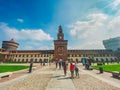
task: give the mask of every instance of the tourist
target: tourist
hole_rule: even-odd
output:
[[[64,72],[65,77],[66,75],[67,69],[67,65],[65,61],[63,61],[62,64]]]
[[[40,58],[40,64],[42,67],[42,60]]]
[[[83,66],[85,66],[86,62],[86,58],[82,58],[81,63],[82,61]]]
[[[59,69],[61,69],[62,63],[62,59],[60,59],[58,63],[59,63]]]
[[[65,61],[66,67],[66,72],[67,74],[68,64],[68,60]]]
[[[31,60],[29,68],[29,73],[33,72],[32,71],[33,64],[33,60]]]
[[[74,77],[74,74],[75,66],[72,62],[70,65],[71,79],[75,78]]]
[[[43,66],[45,66],[45,58],[43,61]]]
[[[79,77],[79,67],[77,61],[75,64],[75,71],[76,77],[80,78]]]
[[[58,68],[58,62],[56,60],[55,64],[56,62],[56,68]]]
[[[88,60],[87,59],[86,63],[85,67],[86,65],[86,70],[89,70],[90,64]]]

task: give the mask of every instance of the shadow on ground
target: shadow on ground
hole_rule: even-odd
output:
[[[52,78],[57,78],[62,76],[63,75],[60,75],[56,76],[52,76]]]
[[[62,80],[67,79],[71,79],[71,77],[62,77],[57,79],[58,80]]]

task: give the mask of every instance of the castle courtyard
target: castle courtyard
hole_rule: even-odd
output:
[[[0,90],[120,90],[120,80],[118,79],[113,78],[111,73],[105,72],[103,74],[99,74],[97,70],[85,70],[83,66],[80,63],[79,65],[80,69],[79,74],[80,72],[80,77],[78,78],[71,79],[70,76],[70,72],[68,68],[67,73],[67,74],[68,75],[64,76],[63,69],[56,69],[55,64],[51,64],[51,65],[42,66],[38,65],[39,68],[34,71],[31,73],[27,73],[28,72],[26,70],[22,71],[19,72],[23,73],[21,72],[26,72],[26,73],[24,73],[20,76],[18,76],[12,80],[12,76],[8,78],[11,78],[11,79],[7,80],[9,79],[6,77],[1,79],[0,82]],[[2,79],[4,79],[3,83],[2,80]]]

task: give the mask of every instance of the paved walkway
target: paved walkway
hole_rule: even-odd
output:
[[[98,74],[99,71],[97,70],[84,70],[84,68],[81,64],[80,67],[80,78],[76,78],[72,79],[74,80],[70,79],[70,71],[68,70],[67,76],[64,76],[63,71],[64,70],[61,70],[57,69],[54,74],[52,78],[48,84],[47,88],[45,89],[48,90],[81,90],[79,89],[84,90],[120,90],[120,80],[116,79],[111,77],[111,73],[107,73],[105,72],[102,74]]]
[[[31,90],[76,90],[72,81],[69,76],[68,74],[68,76],[64,76],[62,68],[61,70],[57,69],[55,70],[54,68],[52,71],[50,66],[45,66],[45,67],[30,74],[27,74],[22,76],[6,82],[0,83],[0,90],[28,90],[26,89]],[[52,68],[54,67],[53,65]]]
[[[76,90],[72,81],[72,79],[71,81],[69,74],[68,76],[64,76],[63,71],[64,70],[61,70],[57,69],[54,74],[52,78],[48,84],[47,88],[45,89],[48,90]]]
[[[105,72],[101,74],[100,74],[98,70],[91,70],[93,71],[89,70],[85,70],[83,66],[81,64],[80,69],[80,71],[91,76],[96,78],[102,81],[107,83],[108,84],[118,88],[120,88],[120,80],[118,79],[113,78],[111,73]]]
[[[86,90],[120,90],[120,80],[119,80],[112,78],[110,73],[105,73],[105,72],[102,74],[98,74],[98,72],[97,70],[87,71],[89,70],[84,70],[84,68],[81,64],[80,67],[80,78],[70,79],[70,71],[68,70],[67,76],[64,76],[62,68],[61,70],[53,68],[56,66],[54,65],[52,66],[46,66],[41,69],[38,70],[30,74],[27,74],[12,80],[2,83],[0,83],[0,90],[32,90],[81,90],[79,89]],[[83,86],[87,85],[86,86],[86,87]]]
[[[45,90],[45,88],[53,75],[53,74],[55,71],[56,70],[52,67],[46,66],[38,70],[31,73],[29,73],[14,79],[1,83],[0,84],[0,90]]]

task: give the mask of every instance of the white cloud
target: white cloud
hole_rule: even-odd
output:
[[[113,36],[111,37],[116,36],[120,36],[120,16],[117,16],[115,17],[110,21],[108,25],[108,29],[110,33],[110,36]]]
[[[13,38],[17,40],[38,40],[42,41],[47,40],[53,40],[53,39],[50,35],[46,33],[41,29],[25,29],[19,30],[15,28],[8,27],[7,24],[1,24],[0,27],[1,30],[5,31],[5,33],[10,37],[8,38]]]
[[[1,33],[0,38],[1,41],[6,40],[10,40],[8,39],[14,38],[20,45],[18,49],[31,50],[46,49],[53,48],[53,47],[50,43],[54,42],[52,40],[54,39],[49,35],[51,34],[46,33],[41,29],[27,29],[17,30],[19,29],[9,27],[6,23],[0,23],[0,29]]]
[[[23,19],[19,18],[16,20],[21,23],[25,22],[24,21]]]
[[[79,48],[84,49],[104,49],[104,46],[102,45],[102,41],[95,41],[93,42],[87,42],[81,45]]]
[[[50,45],[50,43],[46,44],[42,42],[43,43],[34,41],[28,41],[30,42],[26,42],[24,46],[22,45],[24,48],[24,50],[46,50],[53,49],[53,47],[54,46]]]
[[[104,22],[108,17],[108,16],[102,13],[92,13],[94,14],[90,14],[86,17],[92,21],[97,22],[95,21]]]
[[[91,14],[87,16],[86,21],[77,21],[73,24],[69,26],[70,30],[70,34],[72,38],[76,38],[76,40],[84,42],[82,43],[80,42],[77,46],[81,48],[87,49],[90,48],[92,49],[93,47],[93,49],[98,48],[104,48],[102,44],[102,40],[112,37],[115,37],[120,36],[120,32],[119,34],[120,28],[120,16],[115,16],[117,17],[112,18],[102,13],[98,13],[94,14]]]
[[[120,10],[120,0],[108,0],[107,3],[108,1],[108,5],[105,6],[105,8],[109,8],[110,6],[111,10],[117,10],[115,11],[120,12],[119,8]]]
[[[82,39],[87,38],[96,34],[96,32],[97,32],[101,33],[101,29],[102,31],[106,29],[102,28],[105,27],[105,23],[104,25],[106,18],[107,20],[107,16],[103,14],[99,13],[101,14],[92,14],[88,15],[87,20],[85,21],[76,21],[73,25],[69,26],[71,30],[70,31],[70,35],[73,36],[78,37],[76,38]]]
[[[114,0],[114,3],[113,1],[112,5],[116,10],[119,5],[120,7],[120,0]]]

